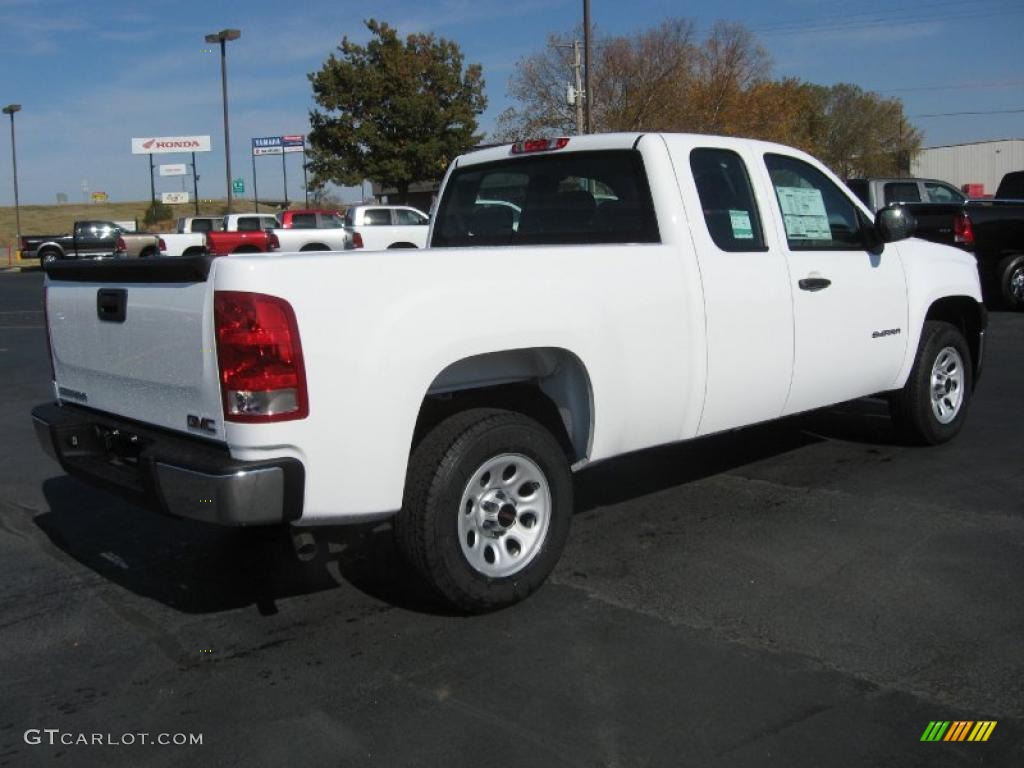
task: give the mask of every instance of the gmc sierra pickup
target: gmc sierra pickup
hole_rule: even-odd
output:
[[[639,449],[690,439],[878,393],[887,393],[895,422],[907,439],[931,445],[949,440],[962,428],[981,367],[986,317],[973,258],[961,250],[905,237],[912,223],[897,209],[874,216],[819,161],[778,144],[698,135],[612,134],[529,141],[457,157],[447,172],[427,250],[252,255],[53,265],[47,271],[45,300],[56,402],[36,407],[32,414],[40,442],[72,476],[106,485],[174,515],[230,525],[322,525],[393,518],[397,546],[440,595],[468,612],[514,604],[540,586],[561,556],[573,514],[571,471]]]

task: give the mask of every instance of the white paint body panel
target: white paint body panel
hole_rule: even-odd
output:
[[[151,307],[154,317],[123,347],[118,329],[95,328],[95,285],[51,283],[51,313],[59,384],[89,390],[105,381],[111,386],[94,407],[182,431],[190,401],[215,410],[220,435],[237,459],[295,457],[305,464],[307,485],[301,525],[353,521],[394,513],[400,505],[414,426],[425,394],[442,371],[465,358],[508,350],[551,348],[569,351],[581,363],[589,382],[593,412],[587,461],[600,460],[898,386],[906,379],[927,306],[946,295],[981,297],[972,258],[953,249],[914,240],[886,247],[880,259],[885,269],[803,261],[787,252],[760,157],[766,152],[807,156],[776,145],[736,139],[633,134],[574,137],[564,151],[639,148],[647,172],[661,236],[661,244],[499,247],[286,254],[247,254],[215,259],[207,283],[191,286],[128,286],[129,309]],[[213,290],[262,292],[286,299],[295,309],[306,366],[310,416],[300,421],[222,425],[214,355],[201,353],[213,345]],[[687,160],[690,147],[720,146],[734,149],[746,160],[769,242],[768,253],[734,254],[712,250]],[[826,306],[815,306],[795,288],[796,280],[812,270],[830,270],[851,287]],[[508,158],[508,147],[490,149],[459,158],[458,165]],[[873,325],[905,328],[900,337],[863,341],[859,336]],[[96,356],[117,375],[106,380],[87,363]],[[182,329],[165,342],[160,326]],[[141,356],[146,343],[163,351]],[[147,397],[144,382],[157,380]]]
[[[162,256],[182,256],[189,248],[205,250],[205,233],[167,233],[159,235],[160,239],[164,241],[165,248],[160,252]]]
[[[278,250],[283,253],[300,251],[305,248],[316,247],[320,250],[340,251],[346,248],[350,239],[349,233],[343,228],[276,228],[272,230],[278,238],[280,244]],[[326,246],[326,248],[319,248],[319,246]]]

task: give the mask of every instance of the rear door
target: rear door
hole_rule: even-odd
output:
[[[213,438],[224,438],[212,312],[212,280],[203,279],[204,272],[188,269],[188,264],[199,260],[146,262],[114,260],[53,269],[47,279],[47,304],[58,396],[63,400],[148,424]],[[147,271],[151,276],[160,273],[166,282],[142,282]],[[191,415],[196,424],[207,418],[206,429],[189,426]],[[130,277],[130,281],[109,282],[112,275]],[[88,278],[105,274],[103,281]]]
[[[762,212],[770,201],[756,195],[749,168],[750,161],[731,147],[670,145],[700,269],[707,331],[707,381],[704,406],[698,433],[706,434],[779,417],[789,390],[793,361],[793,308],[785,254],[775,241],[766,236]]]
[[[793,299],[795,351],[792,383],[784,414],[794,413],[891,389],[903,361],[907,335],[906,281],[896,245],[889,244],[879,253],[868,251],[865,227],[871,225],[846,192],[818,167],[793,156],[768,153],[763,157],[767,185],[774,193],[771,209],[789,269]]]

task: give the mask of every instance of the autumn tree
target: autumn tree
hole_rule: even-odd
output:
[[[883,97],[852,84],[841,83],[829,87],[817,86],[816,100],[820,117],[814,142],[819,156],[840,176],[890,176],[909,171],[909,158],[921,149],[923,134],[908,122],[900,99]]]
[[[465,65],[458,44],[431,34],[413,34],[402,40],[390,25],[371,19],[364,22],[372,37],[364,47],[344,37],[336,55],[332,53],[320,70],[309,75],[318,109],[310,111],[309,166],[316,184],[358,185],[366,178],[397,188],[399,199],[405,201],[410,183],[440,178],[453,158],[478,144],[477,118],[487,106],[480,64]]]
[[[716,22],[701,40],[692,21],[675,19],[635,34],[602,39],[592,55],[593,122],[596,131],[673,131],[710,133],[763,139],[793,145],[821,158],[839,174],[892,174],[908,166],[909,157],[921,147],[921,133],[908,122],[899,99],[886,99],[851,84],[820,86],[793,78],[773,79],[771,58],[749,29],[738,23]],[[500,115],[493,139],[507,141],[530,136],[575,133],[573,110],[565,101],[565,85],[572,75],[571,35],[551,36],[547,49],[519,61],[509,84],[509,93],[518,103]]]

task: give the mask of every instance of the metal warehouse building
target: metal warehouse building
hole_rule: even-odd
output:
[[[924,148],[911,163],[911,176],[933,178],[948,182],[960,188],[967,184],[982,184],[984,195],[994,195],[1000,181],[1005,173],[1024,169],[1024,139],[1018,138]]]

